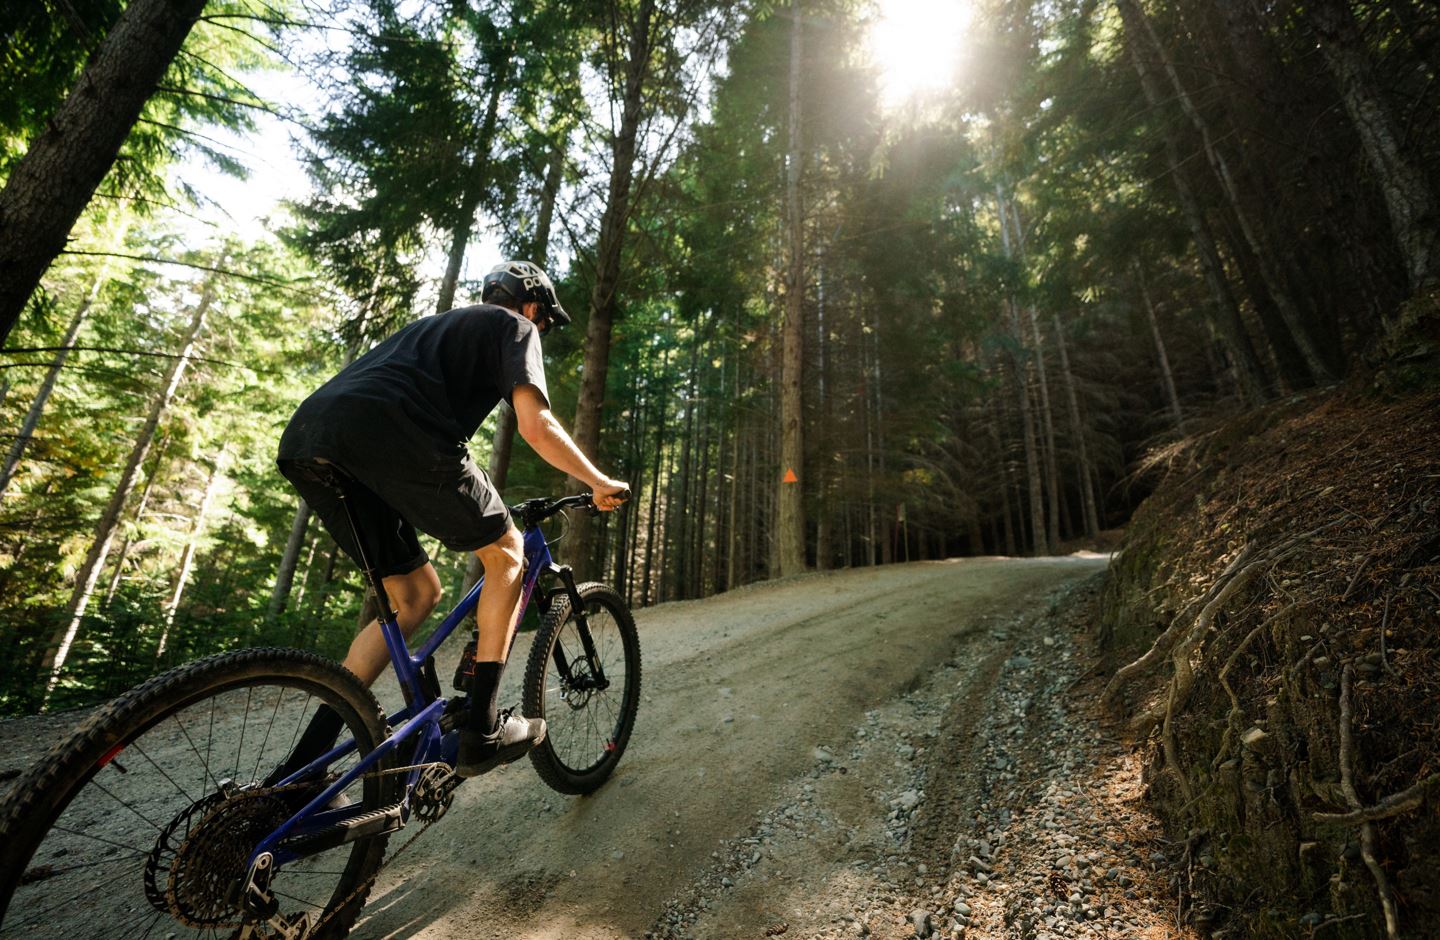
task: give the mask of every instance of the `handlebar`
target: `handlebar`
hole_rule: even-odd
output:
[[[592,493],[583,493],[558,499],[534,498],[508,507],[512,516],[520,521],[525,528],[535,525],[568,508],[577,508],[596,516],[601,510],[595,506]],[[630,498],[631,492],[627,489],[617,495],[623,502]]]

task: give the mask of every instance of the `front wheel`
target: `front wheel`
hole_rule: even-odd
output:
[[[241,935],[246,924],[235,892],[251,850],[314,794],[304,787],[266,788],[264,778],[284,760],[320,703],[335,709],[358,748],[329,766],[331,774],[344,772],[384,740],[384,721],[374,697],[341,665],[308,652],[257,648],[211,657],[159,676],[101,708],[16,784],[0,807],[0,938],[84,937],[217,938]],[[314,937],[343,938],[357,917],[384,852],[385,836],[349,843],[293,861],[277,872],[272,886],[285,917],[323,925]],[[366,809],[378,809],[391,801],[394,776],[362,775],[342,795]],[[246,936],[273,937],[267,925]]]
[[[525,716],[546,719],[547,739],[529,753],[540,778],[559,793],[582,794],[593,792],[609,778],[627,746],[638,708],[641,674],[639,642],[634,620],[623,600],[613,589],[598,583],[584,583],[577,588],[585,612],[583,628],[567,593],[558,594],[535,636],[524,679],[523,707]]]

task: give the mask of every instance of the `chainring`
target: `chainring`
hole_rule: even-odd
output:
[[[413,815],[428,825],[442,817],[452,804],[455,790],[461,780],[447,764],[432,764],[422,771],[411,794],[411,803]]]

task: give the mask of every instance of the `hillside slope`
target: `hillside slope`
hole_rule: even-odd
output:
[[[1154,456],[1154,469],[1164,480],[1136,515],[1106,586],[1102,639],[1110,653],[1110,702],[1126,715],[1146,756],[1150,800],[1186,850],[1191,920],[1220,936],[1295,937],[1326,926],[1326,937],[1440,936],[1440,808],[1431,796],[1440,777],[1440,482],[1440,397],[1430,393],[1390,401],[1352,390],[1300,397],[1200,433]]]

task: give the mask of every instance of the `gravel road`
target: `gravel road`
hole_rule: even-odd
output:
[[[392,855],[352,936],[363,938],[581,938],[798,937],[956,938],[1191,937],[1175,925],[1173,861],[1139,804],[1138,759],[1106,736],[1088,712],[1095,679],[1086,613],[1107,556],[1079,554],[1047,559],[964,559],[815,574],[761,584],[701,601],[666,604],[637,613],[645,669],[642,702],[634,738],[614,778],[592,797],[572,798],[551,792],[523,761],[462,785],[450,813],[397,856],[416,828],[391,837]],[[9,760],[19,767],[76,718],[72,714],[0,724]],[[501,701],[518,701],[519,671],[528,653],[529,635],[518,641]],[[400,701],[394,683],[376,689],[387,709]],[[441,652],[440,675],[450,675],[459,646]]]
[[[615,778],[597,794],[580,800],[553,794],[521,763],[462,786],[451,813],[386,870],[355,936],[370,938],[578,938],[823,936],[914,936],[913,912],[925,903],[920,932],[939,937],[961,933],[947,876],[964,873],[969,892],[968,850],[951,866],[952,845],[975,834],[976,785],[977,732],[1003,744],[1013,702],[1004,701],[1005,663],[1030,644],[1053,653],[1058,677],[1073,639],[1042,646],[1043,617],[1059,605],[1056,593],[1103,570],[1103,555],[1037,559],[967,559],[818,574],[760,585],[701,601],[660,605],[637,615],[645,663],[644,698],[634,738]],[[1002,914],[994,932],[976,933],[984,913],[979,899],[971,906],[972,936],[1012,936]],[[1059,777],[1079,771],[1079,756],[1053,764]],[[930,767],[940,741],[949,741],[948,766]]]

